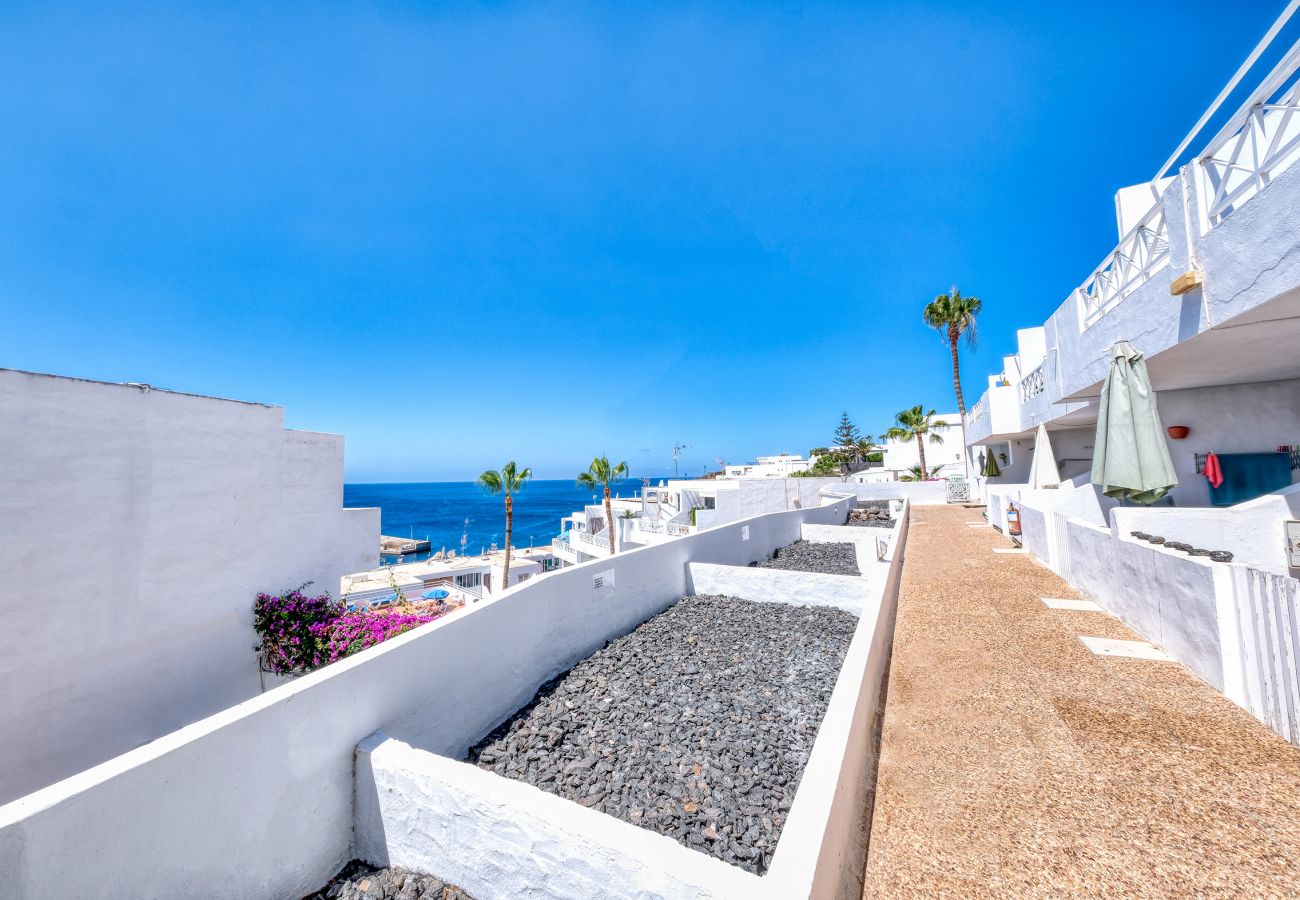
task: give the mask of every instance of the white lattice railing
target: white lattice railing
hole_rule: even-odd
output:
[[[586,532],[571,532],[571,538],[576,537],[583,546],[582,550],[586,553],[596,553],[600,555],[609,555],[610,551],[609,542],[609,532],[606,530],[594,535]]]
[[[1223,128],[1199,159],[1204,189],[1206,227],[1213,227],[1261,190],[1279,173],[1300,157],[1300,48],[1299,43],[1275,68],[1239,111]]]
[[[1169,263],[1168,229],[1165,206],[1162,199],[1147,214],[1124,238],[1077,291],[1082,329],[1087,329],[1123,299],[1145,283]]]
[[[986,392],[967,413],[967,418],[968,424],[973,424],[986,416],[988,412],[988,393]]]
[[[1021,400],[1022,404],[1044,392],[1045,386],[1044,361],[1021,380],[1020,384]]]
[[[666,534],[672,536],[681,536],[690,534],[691,530],[690,526],[681,524],[671,523],[660,523],[643,520],[637,520],[637,527],[641,530],[651,533],[660,534]]]

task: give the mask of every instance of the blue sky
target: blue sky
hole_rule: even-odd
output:
[[[1212,3],[978,4],[240,4],[184,9],[180,5],[0,4],[0,365],[282,404],[289,427],[345,433],[350,481],[461,479],[513,456],[542,476],[569,477],[598,452],[627,459],[636,473],[670,472],[672,443],[685,440],[687,468],[825,444],[842,409],[875,435],[906,405],[955,409],[946,347],[920,321],[920,306],[953,283],[985,300],[979,349],[964,353],[964,382],[970,403],[1014,344],[1014,329],[1039,324],[1115,245],[1113,190],[1150,178],[1280,11],[1282,3]]]

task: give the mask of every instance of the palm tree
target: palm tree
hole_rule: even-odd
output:
[[[868,434],[862,436],[855,442],[854,451],[858,458],[864,462],[871,453],[878,449],[878,445],[874,443],[873,436]]]
[[[524,484],[532,477],[531,468],[519,469],[512,459],[499,470],[486,470],[477,478],[477,483],[492,494],[504,493],[505,513],[504,563],[501,590],[505,590],[509,585],[508,579],[511,560],[511,544],[513,521],[513,494],[523,489]]]
[[[587,471],[580,473],[577,477],[577,485],[593,490],[599,485],[603,486],[604,503],[609,532],[610,554],[615,553],[614,523],[610,498],[610,485],[624,479],[628,473],[627,462],[620,462],[612,466],[607,457],[602,456],[593,459]]]
[[[899,477],[899,481],[908,482],[923,481],[933,477],[941,470],[942,466],[937,466],[927,472],[918,464],[908,468],[908,474]]]
[[[923,411],[923,407],[918,405],[896,413],[896,425],[887,430],[884,436],[888,439],[904,441],[916,438],[919,456],[919,465],[922,472],[927,472],[924,448],[923,436],[928,434],[931,443],[943,443],[943,437],[935,429],[947,428],[949,424],[942,420],[933,418],[936,414],[933,409],[928,412]]]
[[[958,342],[964,333],[969,347],[974,347],[976,342],[976,316],[980,311],[983,302],[977,297],[966,297],[954,286],[949,293],[938,296],[923,309],[923,318],[926,324],[935,329],[946,339],[950,346],[954,385],[959,411],[964,420],[966,411],[960,380]]]

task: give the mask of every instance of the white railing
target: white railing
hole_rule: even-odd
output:
[[[579,542],[583,545],[582,552],[590,554],[609,555],[611,551],[609,545],[609,531],[605,530],[595,535],[584,532],[572,532],[570,537],[577,537]],[[588,547],[593,548],[588,551]]]
[[[458,585],[454,586],[453,590],[457,591],[473,599],[483,599],[486,595],[481,587],[474,587],[466,585]]]
[[[1300,157],[1300,80],[1296,77],[1300,66],[1300,42],[1270,74],[1214,139],[1200,158],[1200,170],[1206,199],[1204,228],[1212,228],[1262,189],[1279,173]]]
[[[1168,227],[1164,202],[1160,200],[1137,225],[1126,234],[1119,244],[1076,292],[1080,309],[1081,330],[1085,330],[1097,321],[1122,300],[1145,283],[1169,263]]]
[[[988,394],[986,391],[967,414],[967,418],[968,424],[972,424],[978,421],[987,415],[988,411]]]
[[[691,527],[683,524],[650,522],[642,519],[637,519],[637,529],[650,533],[674,536],[682,536],[691,534]]]
[[[1043,392],[1045,388],[1045,361],[1040,364],[1020,381],[1021,403],[1026,403]]]

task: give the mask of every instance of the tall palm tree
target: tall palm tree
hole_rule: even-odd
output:
[[[980,311],[983,302],[978,297],[966,297],[954,286],[948,294],[939,295],[923,309],[923,317],[926,324],[935,329],[946,339],[950,346],[954,385],[959,411],[964,420],[966,411],[961,387],[958,344],[961,337],[965,335],[968,346],[974,347],[976,342],[976,316]]]
[[[935,419],[935,409],[925,412],[921,404],[896,413],[896,425],[887,430],[884,436],[888,439],[904,441],[916,438],[919,456],[919,465],[922,472],[927,472],[923,436],[928,434],[930,442],[937,444],[943,442],[943,437],[935,429],[948,428],[948,423],[940,419]]]
[[[522,489],[524,485],[532,476],[531,468],[519,469],[512,459],[499,470],[486,470],[478,477],[477,483],[494,495],[504,493],[505,515],[504,563],[501,590],[505,590],[509,585],[508,579],[511,560],[511,545],[513,521],[513,495]]]
[[[604,504],[609,533],[610,554],[615,553],[614,523],[610,498],[610,485],[624,479],[628,473],[628,467],[625,461],[612,465],[606,456],[594,458],[587,471],[580,473],[577,477],[577,484],[593,491],[598,484],[603,486]]]

